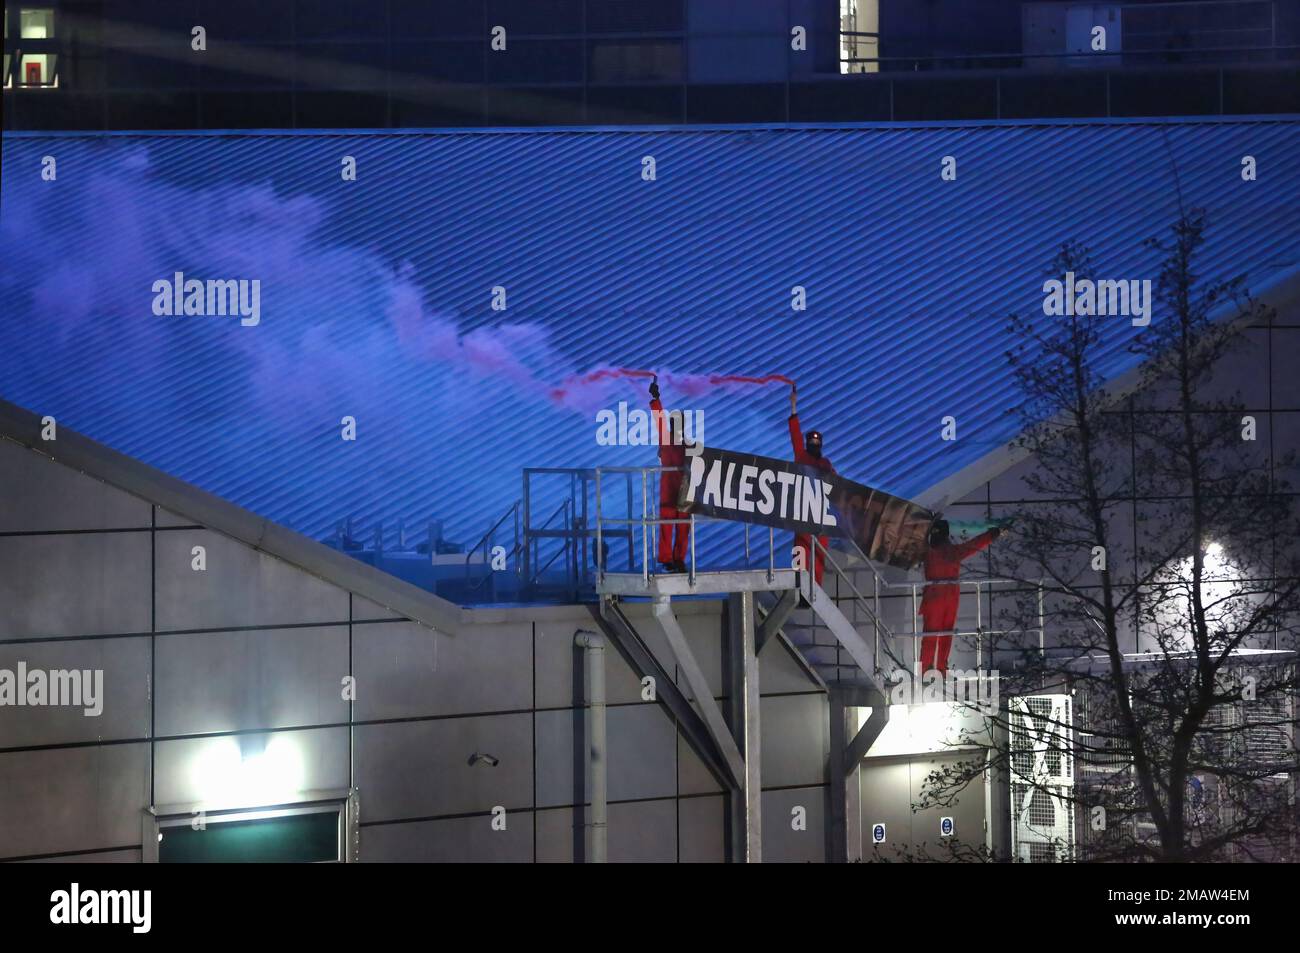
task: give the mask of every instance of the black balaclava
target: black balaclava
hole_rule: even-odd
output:
[[[950,540],[950,528],[948,522],[943,519],[938,519],[932,524],[930,532],[930,546],[946,545]]]
[[[806,451],[815,458],[821,459],[822,453],[822,434],[818,431],[814,430],[809,433],[806,438]]]

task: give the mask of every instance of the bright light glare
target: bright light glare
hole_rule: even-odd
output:
[[[1209,623],[1213,626],[1226,623],[1234,610],[1240,611],[1243,606],[1239,580],[1247,575],[1246,570],[1232,559],[1219,541],[1206,543],[1203,552],[1200,594],[1202,603],[1206,606]],[[1189,556],[1177,563],[1170,575],[1176,586],[1171,598],[1160,607],[1157,618],[1163,627],[1171,649],[1189,649],[1191,645],[1190,632],[1191,618],[1190,585],[1193,569],[1193,558]]]
[[[301,753],[296,742],[288,737],[277,735],[270,739],[263,751],[245,758],[241,756],[238,740],[232,737],[213,739],[199,756],[195,765],[193,778],[202,802],[216,807],[226,807],[280,803],[290,800],[300,792],[303,780],[303,767]]]

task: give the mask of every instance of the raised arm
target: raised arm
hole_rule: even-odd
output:
[[[952,546],[953,554],[958,561],[962,561],[980,551],[997,539],[1001,532],[1000,527],[994,527],[964,543]]]
[[[651,398],[650,405],[652,426],[657,427],[658,441],[658,453],[661,463],[666,462],[665,457],[671,444],[671,430],[667,416],[664,412],[657,383],[657,378],[653,378],[649,388]]]
[[[804,443],[800,425],[797,414],[792,414],[788,419],[788,426],[791,440],[793,456],[796,461],[800,461],[804,454]]]

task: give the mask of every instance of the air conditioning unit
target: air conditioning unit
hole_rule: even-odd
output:
[[[1110,846],[1121,850],[1159,838],[1134,776],[1131,754],[1114,696],[1105,680],[1080,678],[1068,694],[1018,697],[1009,702],[1013,855],[1018,861],[1035,862],[1105,857]],[[1190,776],[1184,804],[1193,842],[1242,823],[1242,804],[1254,815],[1267,807],[1283,818],[1297,803],[1296,698],[1290,691],[1276,691],[1210,708],[1195,739],[1193,763],[1231,766],[1246,773],[1249,791],[1235,791],[1237,782],[1208,768]],[[1291,684],[1294,663],[1284,653],[1240,649],[1240,658],[1222,672],[1218,690],[1224,696],[1238,695],[1251,678],[1257,686]],[[1286,835],[1265,831],[1225,847],[1216,859],[1291,859],[1299,845],[1277,842]],[[1136,655],[1130,663],[1136,694],[1129,697],[1141,718],[1142,667],[1150,662]],[[1104,824],[1093,824],[1093,810],[1105,806]]]
[[[1075,849],[1075,790],[1074,728],[1071,696],[1063,694],[1012,697],[1009,704],[1010,777],[1012,853],[1017,862],[1062,862],[1072,859]]]

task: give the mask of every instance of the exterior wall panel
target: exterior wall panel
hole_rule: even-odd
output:
[[[157,731],[161,736],[278,728],[347,722],[349,705],[342,697],[342,680],[348,673],[348,634],[346,626],[169,635],[157,639],[155,666],[157,693],[155,705]]]
[[[489,862],[527,863],[533,859],[533,815],[526,811],[507,815],[505,830],[494,830],[488,816],[461,817],[432,821],[366,826],[361,833],[361,858],[366,862],[426,863]]]
[[[363,822],[436,817],[440,815],[490,812],[498,804],[511,811],[531,807],[533,762],[530,714],[512,714],[358,726],[355,730],[356,785],[361,792]],[[475,753],[497,758],[498,765],[468,763]]]
[[[0,624],[0,640],[149,632],[150,625],[150,534],[146,532],[124,532],[0,537],[0,604],[5,606],[4,620]]]
[[[614,707],[607,710],[607,728],[609,757],[608,778],[609,797],[612,801],[668,797],[676,794],[674,727],[659,705],[645,704]],[[537,802],[539,806],[576,804],[575,791],[589,792],[589,780],[585,764],[574,767],[575,750],[580,756],[585,749],[585,742],[576,746],[574,712],[566,710],[538,712],[537,718]]]
[[[529,709],[532,702],[531,628],[528,624],[479,626],[458,635],[445,634],[415,623],[353,624],[353,658],[357,687],[356,718],[361,721]]]
[[[147,738],[149,731],[149,639],[138,638],[73,640],[16,644],[0,643],[0,669],[17,673],[19,662],[25,663],[27,671],[78,670],[85,681],[94,682],[96,671],[103,673],[98,703],[103,713],[88,717],[85,706],[0,707],[0,749],[7,748]]]
[[[607,856],[608,862],[654,863],[671,863],[678,859],[677,803],[675,799],[612,803],[608,807]],[[569,863],[584,856],[585,845],[582,826],[575,827],[575,813],[573,809],[537,811],[537,861]]]
[[[75,471],[29,449],[8,441],[0,441],[0,487],[4,488],[6,504],[0,511],[0,532],[23,532],[143,528],[150,526],[150,506],[146,502]]]
[[[159,631],[225,628],[347,621],[349,615],[347,592],[270,556],[256,551],[228,537],[206,530],[176,530],[157,534],[157,623]],[[202,545],[206,551],[206,570],[194,571],[192,549]],[[229,598],[236,591],[240,598]]]
[[[140,843],[141,813],[148,804],[148,776],[149,754],[147,743],[97,746],[0,753],[0,840],[0,859],[128,846]]]

